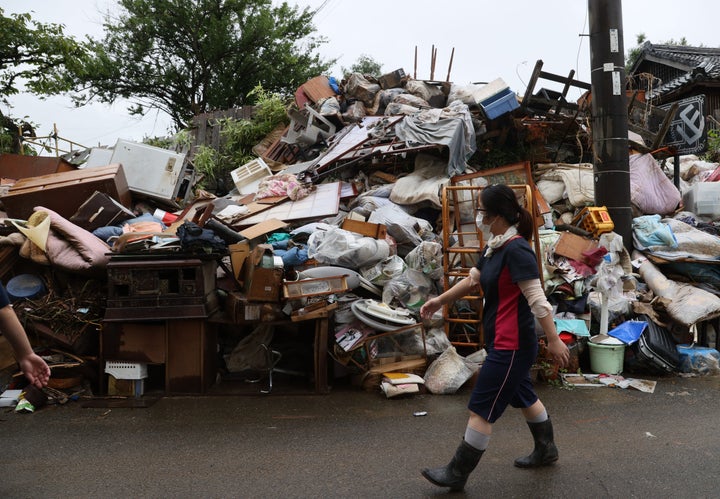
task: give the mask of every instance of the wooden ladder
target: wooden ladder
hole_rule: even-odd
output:
[[[489,235],[484,235],[475,222],[479,198],[484,186],[471,185],[446,185],[442,191],[442,227],[443,249],[443,285],[445,291],[470,274],[470,269],[475,266],[485,245],[484,241]],[[483,295],[479,286],[470,294],[462,297],[455,302],[444,306],[443,313],[445,331],[452,345],[467,350],[478,350],[484,346],[482,322],[483,314]],[[538,211],[534,199],[531,185],[509,185],[515,191],[520,203],[528,209],[535,219]],[[534,225],[532,244],[536,252],[539,268],[542,276],[539,241],[537,226]]]
[[[458,186],[448,185],[443,188],[442,196],[443,267],[444,271],[443,284],[446,291],[468,275],[470,270],[476,263],[484,246],[484,237],[482,231],[477,227],[475,220],[481,187],[474,186]],[[463,297],[453,303],[444,306],[443,314],[446,333],[452,345],[477,350],[483,346],[482,327],[482,311],[483,299],[480,287],[471,294]]]

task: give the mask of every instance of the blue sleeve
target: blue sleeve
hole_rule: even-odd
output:
[[[0,308],[4,308],[6,306],[10,304],[10,300],[4,285],[0,284]]]

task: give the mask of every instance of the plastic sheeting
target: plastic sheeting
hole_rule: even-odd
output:
[[[448,176],[453,176],[466,172],[466,160],[470,158],[476,149],[475,132],[468,106],[459,101],[453,101],[444,109],[430,109],[408,116],[396,125],[395,130],[397,137],[410,145],[427,144],[435,144],[447,146],[450,152],[447,170]]]

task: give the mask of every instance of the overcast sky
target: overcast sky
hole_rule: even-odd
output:
[[[590,83],[590,51],[588,33],[587,0],[469,0],[440,2],[427,0],[328,0],[297,0],[296,4],[316,8],[325,4],[314,20],[317,32],[329,39],[320,52],[327,59],[339,59],[332,74],[339,77],[341,67],[348,68],[364,53],[382,64],[383,73],[402,68],[408,75],[423,79],[431,78],[431,48],[436,47],[435,80],[446,80],[451,55],[454,48],[450,80],[455,83],[486,82],[501,77],[515,92],[522,95],[537,60],[543,59],[545,71],[565,76],[574,69],[577,79]],[[125,103],[111,106],[96,104],[75,110],[67,98],[57,97],[42,101],[30,95],[20,95],[11,99],[14,109],[2,111],[16,117],[26,116],[39,126],[37,132],[41,135],[50,134],[55,123],[60,136],[87,146],[114,145],[118,138],[140,141],[145,137],[166,135],[171,124],[168,117],[153,111],[141,119],[127,115]],[[720,32],[716,26],[720,17],[720,2],[704,0],[623,0],[623,27],[625,52],[636,46],[636,36],[642,32],[654,44],[685,37],[690,45],[720,47]],[[67,34],[77,37],[87,34],[95,38],[102,38],[102,13],[116,7],[114,0],[0,0],[0,4],[6,13],[31,11],[35,20],[65,24]],[[415,70],[415,49],[418,55]]]

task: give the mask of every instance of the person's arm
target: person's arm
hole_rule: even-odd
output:
[[[462,297],[470,294],[479,285],[480,271],[474,266],[470,271],[469,275],[440,295],[429,300],[421,307],[420,314],[423,319],[430,319],[434,313],[444,305],[455,302]]]
[[[552,306],[548,301],[538,278],[519,282],[518,285],[529,304],[533,313],[542,327],[548,342],[547,348],[550,355],[563,367],[567,365],[569,361],[569,350],[559,337],[555,325],[552,314]]]
[[[26,334],[12,307],[8,305],[0,309],[0,331],[10,344],[14,352],[15,357],[21,369],[25,376],[31,383],[40,388],[46,385],[50,377],[50,369],[46,362],[33,351]]]

